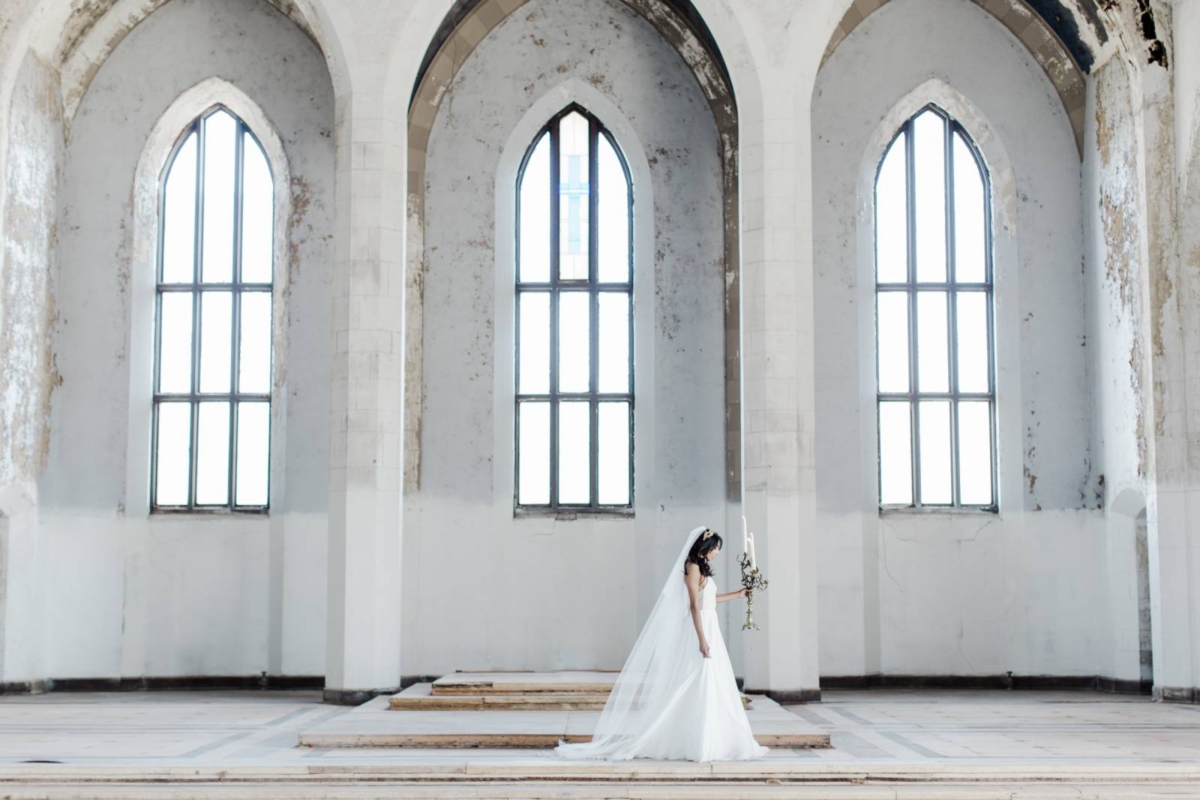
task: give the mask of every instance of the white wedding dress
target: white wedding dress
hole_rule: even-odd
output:
[[[701,655],[682,567],[692,543],[705,528],[692,531],[607,700],[590,743],[559,743],[555,753],[564,758],[624,760],[634,758],[701,761],[760,759],[769,752],[753,738],[719,624],[715,580],[708,576],[700,592],[700,614],[710,657]]]

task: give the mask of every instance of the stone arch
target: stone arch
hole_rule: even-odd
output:
[[[1007,0],[1000,4],[984,0],[972,0],[982,9],[993,16],[1021,41],[1041,67],[1056,90],[1072,127],[1078,151],[1082,160],[1086,93],[1086,74],[1093,61],[1092,51],[1078,41],[1075,47],[1069,49],[1052,26],[1024,0]],[[882,7],[889,0],[853,0],[832,34],[821,58],[821,67],[825,64],[845,38],[872,13]],[[1108,41],[1103,27],[1099,27],[1103,41]]]
[[[407,170],[408,184],[405,289],[405,335],[404,462],[404,489],[411,490],[419,486],[423,368],[420,343],[423,329],[423,286],[426,147],[439,108],[461,66],[489,33],[529,0],[457,0],[449,9],[429,43],[407,98]],[[731,499],[741,499],[741,445],[740,284],[739,113],[731,75],[716,39],[699,12],[688,0],[623,0],[634,12],[644,17],[681,56],[694,76],[712,112],[720,140],[723,176],[726,365],[726,496]],[[394,64],[388,79],[394,102],[405,90]]]

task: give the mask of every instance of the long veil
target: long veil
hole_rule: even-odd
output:
[[[693,544],[705,528],[699,527],[692,530],[671,569],[652,610],[611,690],[590,742],[570,744],[561,739],[554,752],[563,758],[624,760],[634,757],[640,744],[675,698],[688,654],[699,647],[691,617],[687,588],[684,579],[684,562]]]

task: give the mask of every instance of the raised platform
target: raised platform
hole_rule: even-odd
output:
[[[392,710],[415,711],[551,710],[598,711],[603,709],[618,673],[591,671],[532,672],[526,671],[500,672],[460,672],[442,677],[431,684],[416,684],[391,697],[389,705]],[[751,700],[743,694],[743,705],[748,708]]]
[[[313,748],[551,748],[563,739],[574,742],[589,741],[600,711],[556,710],[513,710],[500,707],[481,710],[413,710],[397,713],[390,710],[390,697],[379,697],[345,714],[302,730],[299,735],[299,745]],[[752,696],[747,714],[757,742],[773,748],[826,748],[830,746],[829,735],[764,696]]]

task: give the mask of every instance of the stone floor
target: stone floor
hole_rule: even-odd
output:
[[[0,698],[0,796],[16,798],[145,797],[773,797],[1200,797],[1200,706],[1156,704],[1144,699],[1094,693],[881,691],[827,692],[823,703],[787,707],[832,737],[832,750],[775,750],[763,762],[698,764],[639,761],[620,764],[562,762],[546,750],[319,749],[296,747],[299,731],[351,712],[348,708],[322,705],[316,692],[233,692],[74,694]]]

